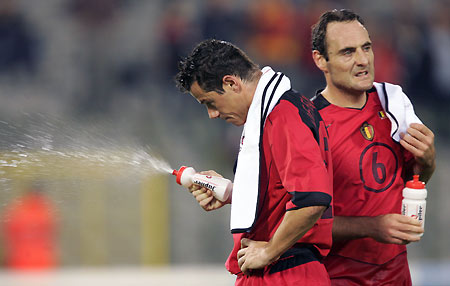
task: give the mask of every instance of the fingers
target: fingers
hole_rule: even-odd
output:
[[[429,145],[427,145],[409,133],[404,135],[402,139],[400,140],[400,144],[414,155],[418,157],[422,157],[427,149]]]
[[[434,141],[434,135],[432,131],[422,124],[413,123],[407,130],[407,134],[401,134],[401,138],[400,143],[404,148],[413,154],[419,164],[426,167],[430,167],[434,165],[435,156]]]
[[[420,241],[421,237],[418,234],[420,233],[413,233],[401,231],[396,231],[393,235],[392,239],[394,244],[406,244],[412,242],[416,242]]]
[[[241,238],[241,248],[245,248],[249,246],[252,240],[251,240],[247,238],[243,238],[242,240]]]
[[[397,221],[395,230],[393,230],[392,236],[395,242],[393,243],[402,244],[406,244],[410,242],[415,242],[420,241],[421,237],[419,235],[423,233],[424,231],[422,224],[419,220],[403,215],[397,214],[393,216]]]
[[[246,254],[248,250],[248,245],[249,247],[252,242],[252,240],[246,238],[242,238],[244,239],[241,239],[241,248],[238,252],[237,254],[238,262],[239,267],[244,274],[246,275],[250,275],[251,273],[251,268],[250,270],[246,262]]]
[[[212,197],[212,193],[211,191],[204,188],[200,188],[192,192],[192,194],[197,200],[199,202],[209,197]]]
[[[432,146],[434,142],[434,134],[429,128],[422,124],[412,123],[408,129],[406,134],[401,134],[402,140],[405,145],[408,146],[414,147],[415,149],[424,151],[430,146]]]
[[[207,211],[209,211],[213,209],[211,205],[214,199],[213,195],[211,191],[203,187],[193,184],[189,189],[189,190],[202,208]]]
[[[206,171],[201,171],[200,174],[209,175],[217,177],[223,177],[223,176],[213,170],[210,170]]]
[[[240,268],[244,274],[249,275],[249,270],[245,263],[246,259],[245,255],[248,249],[247,248],[249,245],[251,241],[250,239],[244,238],[242,239],[241,240],[241,249],[238,251],[237,256],[238,260],[238,264]]]
[[[433,133],[428,127],[423,124],[415,123],[411,123],[408,129],[414,129],[419,131],[425,135],[426,136],[435,138]],[[409,132],[410,132],[410,130],[406,130]]]
[[[424,233],[424,229],[421,225],[417,226],[418,225],[405,224],[399,225],[398,232],[402,234],[403,235],[397,235],[397,237],[406,240],[412,241],[416,241],[420,240],[420,239],[419,235]]]
[[[200,185],[192,184],[188,189],[192,194],[193,192],[201,189],[203,187],[198,186]]]
[[[396,218],[400,223],[405,224],[419,226],[421,227],[422,223],[417,219],[407,216],[399,214],[393,214],[397,217]]]
[[[412,242],[418,242],[422,237],[418,236],[424,232],[421,222],[416,219],[399,214],[387,214],[378,217],[378,234],[374,237],[377,241],[385,243],[400,244],[406,244]]]
[[[244,274],[247,274],[248,270],[245,264],[245,254],[247,250],[246,248],[242,248],[238,251],[237,255],[239,268],[241,269]],[[242,246],[242,243],[241,244]]]

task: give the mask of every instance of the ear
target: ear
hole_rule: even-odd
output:
[[[314,50],[312,53],[312,57],[316,65],[321,71],[326,72],[328,71],[327,65],[327,61],[323,55],[318,52],[320,51]]]
[[[223,89],[226,91],[232,91],[236,93],[238,93],[242,88],[242,82],[240,78],[232,75],[225,75],[222,80],[223,85]]]

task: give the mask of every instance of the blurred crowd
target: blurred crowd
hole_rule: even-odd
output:
[[[150,1],[122,0],[49,0],[42,7],[22,1],[3,0],[0,4],[0,81],[2,85],[33,82],[48,89],[41,93],[58,93],[58,99],[71,104],[72,110],[82,113],[111,111],[111,105],[117,96],[128,96],[131,92],[150,97],[145,88],[156,86],[164,90],[173,86],[172,78],[176,72],[178,60],[189,51],[196,42],[206,38],[216,38],[231,41],[241,47],[261,65],[270,65],[283,70],[296,80],[299,85],[295,87],[310,97],[323,85],[322,76],[311,61],[310,38],[311,26],[323,11],[334,8],[349,8],[362,15],[365,20],[374,44],[376,67],[376,80],[401,84],[413,100],[433,109],[448,109],[450,99],[450,2],[446,0],[357,1],[345,0],[333,1],[293,0],[190,0]]]
[[[432,113],[431,118],[437,118],[450,107],[450,2],[445,0],[424,1],[418,0],[386,1],[344,1],[268,0],[248,1],[244,4],[233,1],[212,0],[205,3],[194,15],[190,15],[179,1],[171,1],[161,21],[162,49],[170,51],[165,65],[170,67],[167,77],[174,73],[180,55],[186,54],[186,49],[200,39],[213,38],[228,40],[238,44],[262,65],[270,65],[282,70],[294,77],[299,85],[294,87],[310,97],[314,96],[315,91],[324,85],[321,72],[316,68],[311,58],[310,38],[311,28],[322,12],[331,9],[349,8],[360,14],[365,21],[374,45],[376,81],[387,81],[401,85],[416,105]],[[435,128],[445,129],[440,132],[448,136],[448,124],[437,122]]]

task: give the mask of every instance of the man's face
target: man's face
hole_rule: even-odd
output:
[[[327,50],[329,59],[327,62],[327,84],[332,85],[345,92],[353,94],[359,94],[371,88],[374,80],[374,56],[371,43],[368,32],[357,20],[349,22],[333,22],[328,24],[326,36]]]
[[[197,82],[194,82],[191,87],[190,93],[199,103],[204,104],[207,110],[210,119],[220,118],[237,126],[241,126],[245,123],[249,106],[245,101],[245,97],[242,93],[238,92],[231,86],[224,84],[224,93],[219,93],[214,91],[206,92],[201,88]]]

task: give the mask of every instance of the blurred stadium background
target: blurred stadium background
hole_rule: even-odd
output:
[[[436,134],[437,170],[427,187],[429,191],[426,218],[426,232],[421,242],[408,246],[414,285],[450,285],[450,196],[448,178],[450,171],[450,124],[448,118],[450,102],[450,0],[349,1],[285,0],[153,0],[149,1],[127,0],[0,0],[0,123],[17,130],[11,133],[0,128],[0,162],[4,162],[15,142],[21,142],[23,134],[48,123],[47,118],[57,118],[61,124],[51,130],[75,137],[101,135],[116,142],[136,142],[140,146],[148,146],[175,169],[184,164],[193,166],[198,170],[213,169],[231,179],[241,129],[208,119],[205,110],[188,96],[177,91],[173,82],[179,57],[186,55],[199,40],[212,37],[236,43],[262,66],[269,65],[291,76],[295,88],[309,97],[324,84],[321,73],[314,67],[310,55],[310,27],[326,9],[351,8],[363,17],[374,44],[376,80],[401,84],[414,103],[417,114]],[[0,165],[0,210],[3,214],[15,200],[37,184],[53,206],[56,265],[44,272],[22,272],[6,266],[5,243],[0,243],[0,285],[232,285],[234,279],[222,266],[233,244],[228,229],[229,207],[210,213],[203,212],[191,196],[166,175],[138,175],[116,176],[96,171],[95,166],[77,166],[87,170],[83,175],[59,172],[50,159],[40,158],[47,170]],[[29,117],[39,113],[41,119],[29,125]],[[36,152],[45,147],[44,140],[35,146]],[[8,222],[8,217],[2,215],[0,223]],[[74,129],[72,136],[64,124]],[[6,235],[1,228],[0,239]]]

